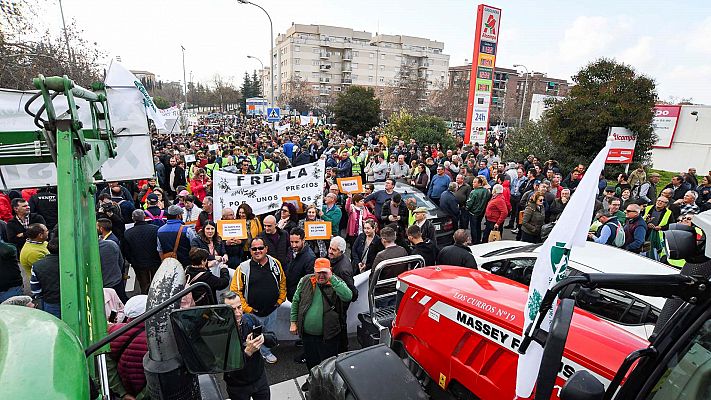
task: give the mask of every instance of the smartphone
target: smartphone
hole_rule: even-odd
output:
[[[263,329],[262,325],[256,325],[258,326],[254,326],[252,330],[252,338],[256,338],[257,337],[263,333]]]

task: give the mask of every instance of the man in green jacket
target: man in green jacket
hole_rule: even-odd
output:
[[[472,190],[466,203],[466,207],[470,215],[470,224],[472,243],[476,245],[480,243],[482,234],[481,225],[489,199],[491,198],[491,193],[487,189],[483,187],[485,183],[483,178],[476,176],[472,182]]]
[[[344,309],[343,304],[349,302],[352,297],[352,293],[345,282],[332,273],[329,260],[325,258],[317,258],[314,263],[314,274],[305,275],[300,281],[292,301],[290,317],[290,332],[295,335],[299,334],[302,338],[306,364],[309,371],[324,360],[338,354],[339,336],[341,328],[340,320]],[[301,390],[307,391],[309,386],[305,383]]]

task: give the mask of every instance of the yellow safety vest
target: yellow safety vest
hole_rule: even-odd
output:
[[[349,157],[352,163],[352,175],[355,176],[360,175],[362,170],[361,167],[360,163],[358,158],[352,155]]]

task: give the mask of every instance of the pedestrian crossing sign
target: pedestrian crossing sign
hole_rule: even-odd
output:
[[[270,122],[278,122],[281,120],[280,113],[280,108],[267,108],[267,121]]]

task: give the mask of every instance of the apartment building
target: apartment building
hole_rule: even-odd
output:
[[[523,112],[522,121],[528,121],[531,113],[531,106],[534,95],[542,95],[556,97],[564,97],[568,95],[571,86],[565,79],[551,78],[544,73],[534,72],[527,74],[514,69],[496,66],[495,70],[490,111],[490,125],[503,124],[517,126],[521,113],[521,107],[523,103]],[[471,71],[471,64],[460,66],[449,67],[449,86],[458,89],[458,93],[462,96],[468,97],[469,84]]]
[[[385,88],[399,85],[399,79],[402,75],[401,71],[425,82],[427,91],[434,90],[447,79],[449,64],[449,55],[443,53],[444,44],[430,39],[399,35],[373,34],[348,28],[319,25],[309,25],[293,24],[286,32],[277,36],[273,55],[275,70],[273,74],[263,73],[262,77],[266,80],[272,79],[272,82],[263,82],[263,87],[267,88],[273,83],[277,105],[288,96],[288,92],[296,80],[305,83],[313,95],[325,101],[333,94],[344,90],[350,85],[373,87],[377,94],[382,93]]]

